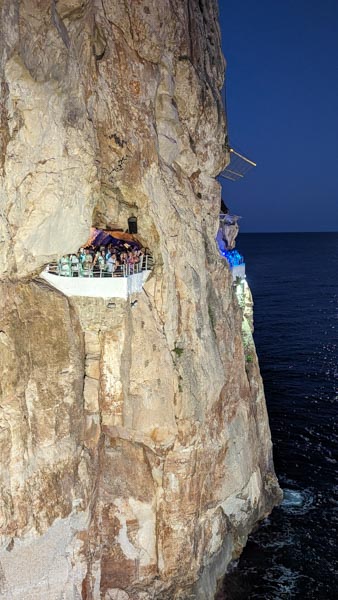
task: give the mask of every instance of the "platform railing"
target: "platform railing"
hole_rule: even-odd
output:
[[[49,273],[59,276],[66,277],[102,278],[103,277],[127,277],[145,271],[152,270],[154,263],[153,257],[150,255],[141,255],[139,263],[118,265],[111,273],[105,268],[94,269],[93,266],[88,268],[84,267],[79,263],[75,264],[61,263],[53,262],[48,264],[45,270]]]

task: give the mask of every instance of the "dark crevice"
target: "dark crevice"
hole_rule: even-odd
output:
[[[62,20],[57,11],[56,6],[56,0],[51,0],[51,12],[52,22],[56,28],[67,49],[69,50],[71,44],[67,29],[66,28],[63,21]]]

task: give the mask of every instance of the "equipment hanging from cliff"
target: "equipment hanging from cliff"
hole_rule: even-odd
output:
[[[256,167],[256,163],[239,153],[232,148],[228,146],[226,150],[229,154],[229,163],[227,166],[220,174],[221,177],[230,180],[235,181],[244,177],[251,168]]]

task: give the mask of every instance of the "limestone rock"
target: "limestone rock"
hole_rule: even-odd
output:
[[[220,206],[220,186],[214,178],[225,165],[226,124],[221,98],[225,62],[221,54],[216,0],[101,1],[59,0],[1,0],[0,5],[0,267],[1,289],[0,359],[0,444],[2,464],[0,494],[0,598],[21,600],[72,599],[138,600],[213,597],[216,581],[241,550],[252,527],[270,511],[280,495],[273,469],[270,434],[261,379],[251,334],[250,295],[246,294],[245,311],[236,298],[229,270],[215,243]],[[90,228],[116,224],[125,230],[130,214],[137,216],[140,240],[152,250],[156,265],[136,303],[118,299],[68,298],[36,278],[46,263],[78,248],[87,240]],[[247,344],[253,360],[247,360]]]

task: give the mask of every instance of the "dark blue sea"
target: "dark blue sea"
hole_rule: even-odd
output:
[[[240,234],[237,246],[245,258],[248,280],[253,293],[255,305],[255,340],[264,382],[274,449],[275,468],[284,494],[283,502],[250,538],[240,559],[225,578],[216,600],[247,600],[251,599],[274,600],[331,600],[338,598],[337,551],[338,532],[337,425],[338,385],[338,233],[293,233],[289,234]]]

